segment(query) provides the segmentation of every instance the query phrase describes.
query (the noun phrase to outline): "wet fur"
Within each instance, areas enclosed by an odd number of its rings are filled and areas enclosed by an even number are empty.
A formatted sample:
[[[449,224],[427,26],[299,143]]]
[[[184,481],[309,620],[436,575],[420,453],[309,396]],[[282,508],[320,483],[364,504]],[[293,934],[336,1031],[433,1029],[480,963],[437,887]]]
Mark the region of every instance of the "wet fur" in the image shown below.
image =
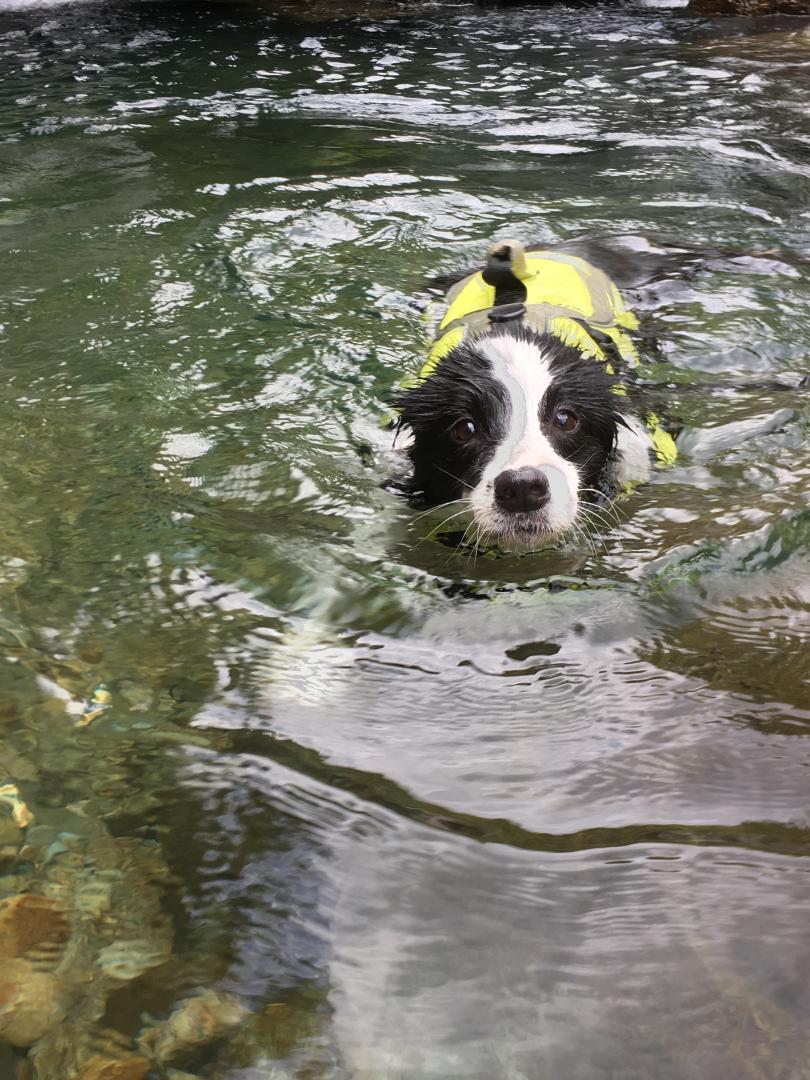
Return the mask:
[[[421,385],[405,392],[397,402],[401,427],[410,429],[414,439],[407,452],[413,469],[409,487],[410,493],[431,505],[457,500],[479,483],[483,472],[506,433],[510,418],[510,405],[502,383],[493,374],[490,363],[472,341],[455,349]],[[541,429],[559,455],[578,467],[581,489],[607,488],[610,484],[609,467],[616,447],[619,428],[626,425],[621,410],[622,399],[611,390],[617,381],[605,373],[603,365],[582,359],[582,354],[549,335],[540,335],[527,328],[522,327],[486,336],[509,336],[534,346],[547,360],[553,382],[543,400],[540,419]],[[574,408],[581,418],[581,430],[569,436],[548,423],[555,410],[564,407]],[[476,425],[476,436],[466,445],[457,444],[450,433],[453,426],[461,417],[470,417]]]

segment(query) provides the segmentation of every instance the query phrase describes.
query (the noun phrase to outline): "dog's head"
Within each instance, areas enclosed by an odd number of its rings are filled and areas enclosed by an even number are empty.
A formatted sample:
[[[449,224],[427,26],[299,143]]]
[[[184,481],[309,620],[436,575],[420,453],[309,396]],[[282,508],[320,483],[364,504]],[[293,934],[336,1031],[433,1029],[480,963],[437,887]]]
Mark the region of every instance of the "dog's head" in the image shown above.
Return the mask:
[[[413,490],[433,505],[461,499],[467,502],[479,535],[513,547],[534,547],[559,536],[574,526],[581,503],[594,494],[615,448],[622,419],[620,398],[611,390],[615,382],[600,363],[585,359],[580,352],[553,337],[522,328],[497,330],[454,349],[420,385],[405,392],[399,400],[400,426],[413,435],[408,453],[413,466]]]

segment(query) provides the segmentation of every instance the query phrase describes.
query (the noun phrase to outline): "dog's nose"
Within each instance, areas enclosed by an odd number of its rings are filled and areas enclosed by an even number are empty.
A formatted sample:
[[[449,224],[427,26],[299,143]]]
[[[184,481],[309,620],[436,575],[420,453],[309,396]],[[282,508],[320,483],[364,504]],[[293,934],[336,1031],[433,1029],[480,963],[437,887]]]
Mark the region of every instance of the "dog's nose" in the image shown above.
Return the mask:
[[[515,513],[537,511],[548,502],[550,495],[548,478],[541,469],[530,467],[514,470],[505,470],[497,476],[494,482],[494,494],[496,505],[504,511]]]

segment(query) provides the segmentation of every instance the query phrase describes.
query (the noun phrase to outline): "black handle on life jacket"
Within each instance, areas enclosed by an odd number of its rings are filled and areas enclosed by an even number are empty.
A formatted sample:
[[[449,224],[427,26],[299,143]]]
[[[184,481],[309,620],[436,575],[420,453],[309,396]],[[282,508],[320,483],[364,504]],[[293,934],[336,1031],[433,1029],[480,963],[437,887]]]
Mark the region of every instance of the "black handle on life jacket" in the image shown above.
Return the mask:
[[[490,286],[495,288],[495,307],[524,303],[527,297],[527,291],[525,285],[516,275],[513,268],[513,248],[511,244],[505,243],[501,245],[494,244],[487,253],[486,265],[482,273],[483,280]]]
[[[516,321],[522,321],[526,314],[526,306],[521,302],[516,302],[491,309],[488,316],[489,324],[496,325]]]

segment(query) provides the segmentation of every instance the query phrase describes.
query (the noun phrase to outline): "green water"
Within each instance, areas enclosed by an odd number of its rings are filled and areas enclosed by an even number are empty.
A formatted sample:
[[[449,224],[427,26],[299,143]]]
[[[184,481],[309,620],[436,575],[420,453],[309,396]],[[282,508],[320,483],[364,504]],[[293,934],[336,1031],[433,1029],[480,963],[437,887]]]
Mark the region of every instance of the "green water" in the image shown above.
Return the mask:
[[[98,1080],[88,1061],[137,1059],[132,1076],[410,1080],[727,1080],[810,1077],[809,818],[810,396],[795,386],[810,369],[810,124],[807,103],[810,39],[802,23],[691,22],[667,11],[496,9],[438,4],[334,22],[295,21],[250,8],[115,3],[16,8],[0,5],[0,232],[4,288],[0,300],[0,783],[14,783],[34,820],[22,831],[0,803],[0,898],[35,892],[61,913],[31,932],[28,953],[1,920],[0,1033],[0,1076]],[[555,241],[588,232],[667,236],[729,253],[630,294],[660,342],[650,376],[667,411],[689,427],[689,453],[618,508],[618,522],[591,539],[524,558],[472,556],[430,536],[430,524],[382,485],[403,466],[377,425],[388,395],[424,351],[417,304],[425,278],[473,261],[493,236]],[[218,1003],[191,1036],[166,1020],[186,1000]],[[743,422],[731,444],[714,445],[698,428]],[[88,705],[100,683],[110,691],[109,708]]]

